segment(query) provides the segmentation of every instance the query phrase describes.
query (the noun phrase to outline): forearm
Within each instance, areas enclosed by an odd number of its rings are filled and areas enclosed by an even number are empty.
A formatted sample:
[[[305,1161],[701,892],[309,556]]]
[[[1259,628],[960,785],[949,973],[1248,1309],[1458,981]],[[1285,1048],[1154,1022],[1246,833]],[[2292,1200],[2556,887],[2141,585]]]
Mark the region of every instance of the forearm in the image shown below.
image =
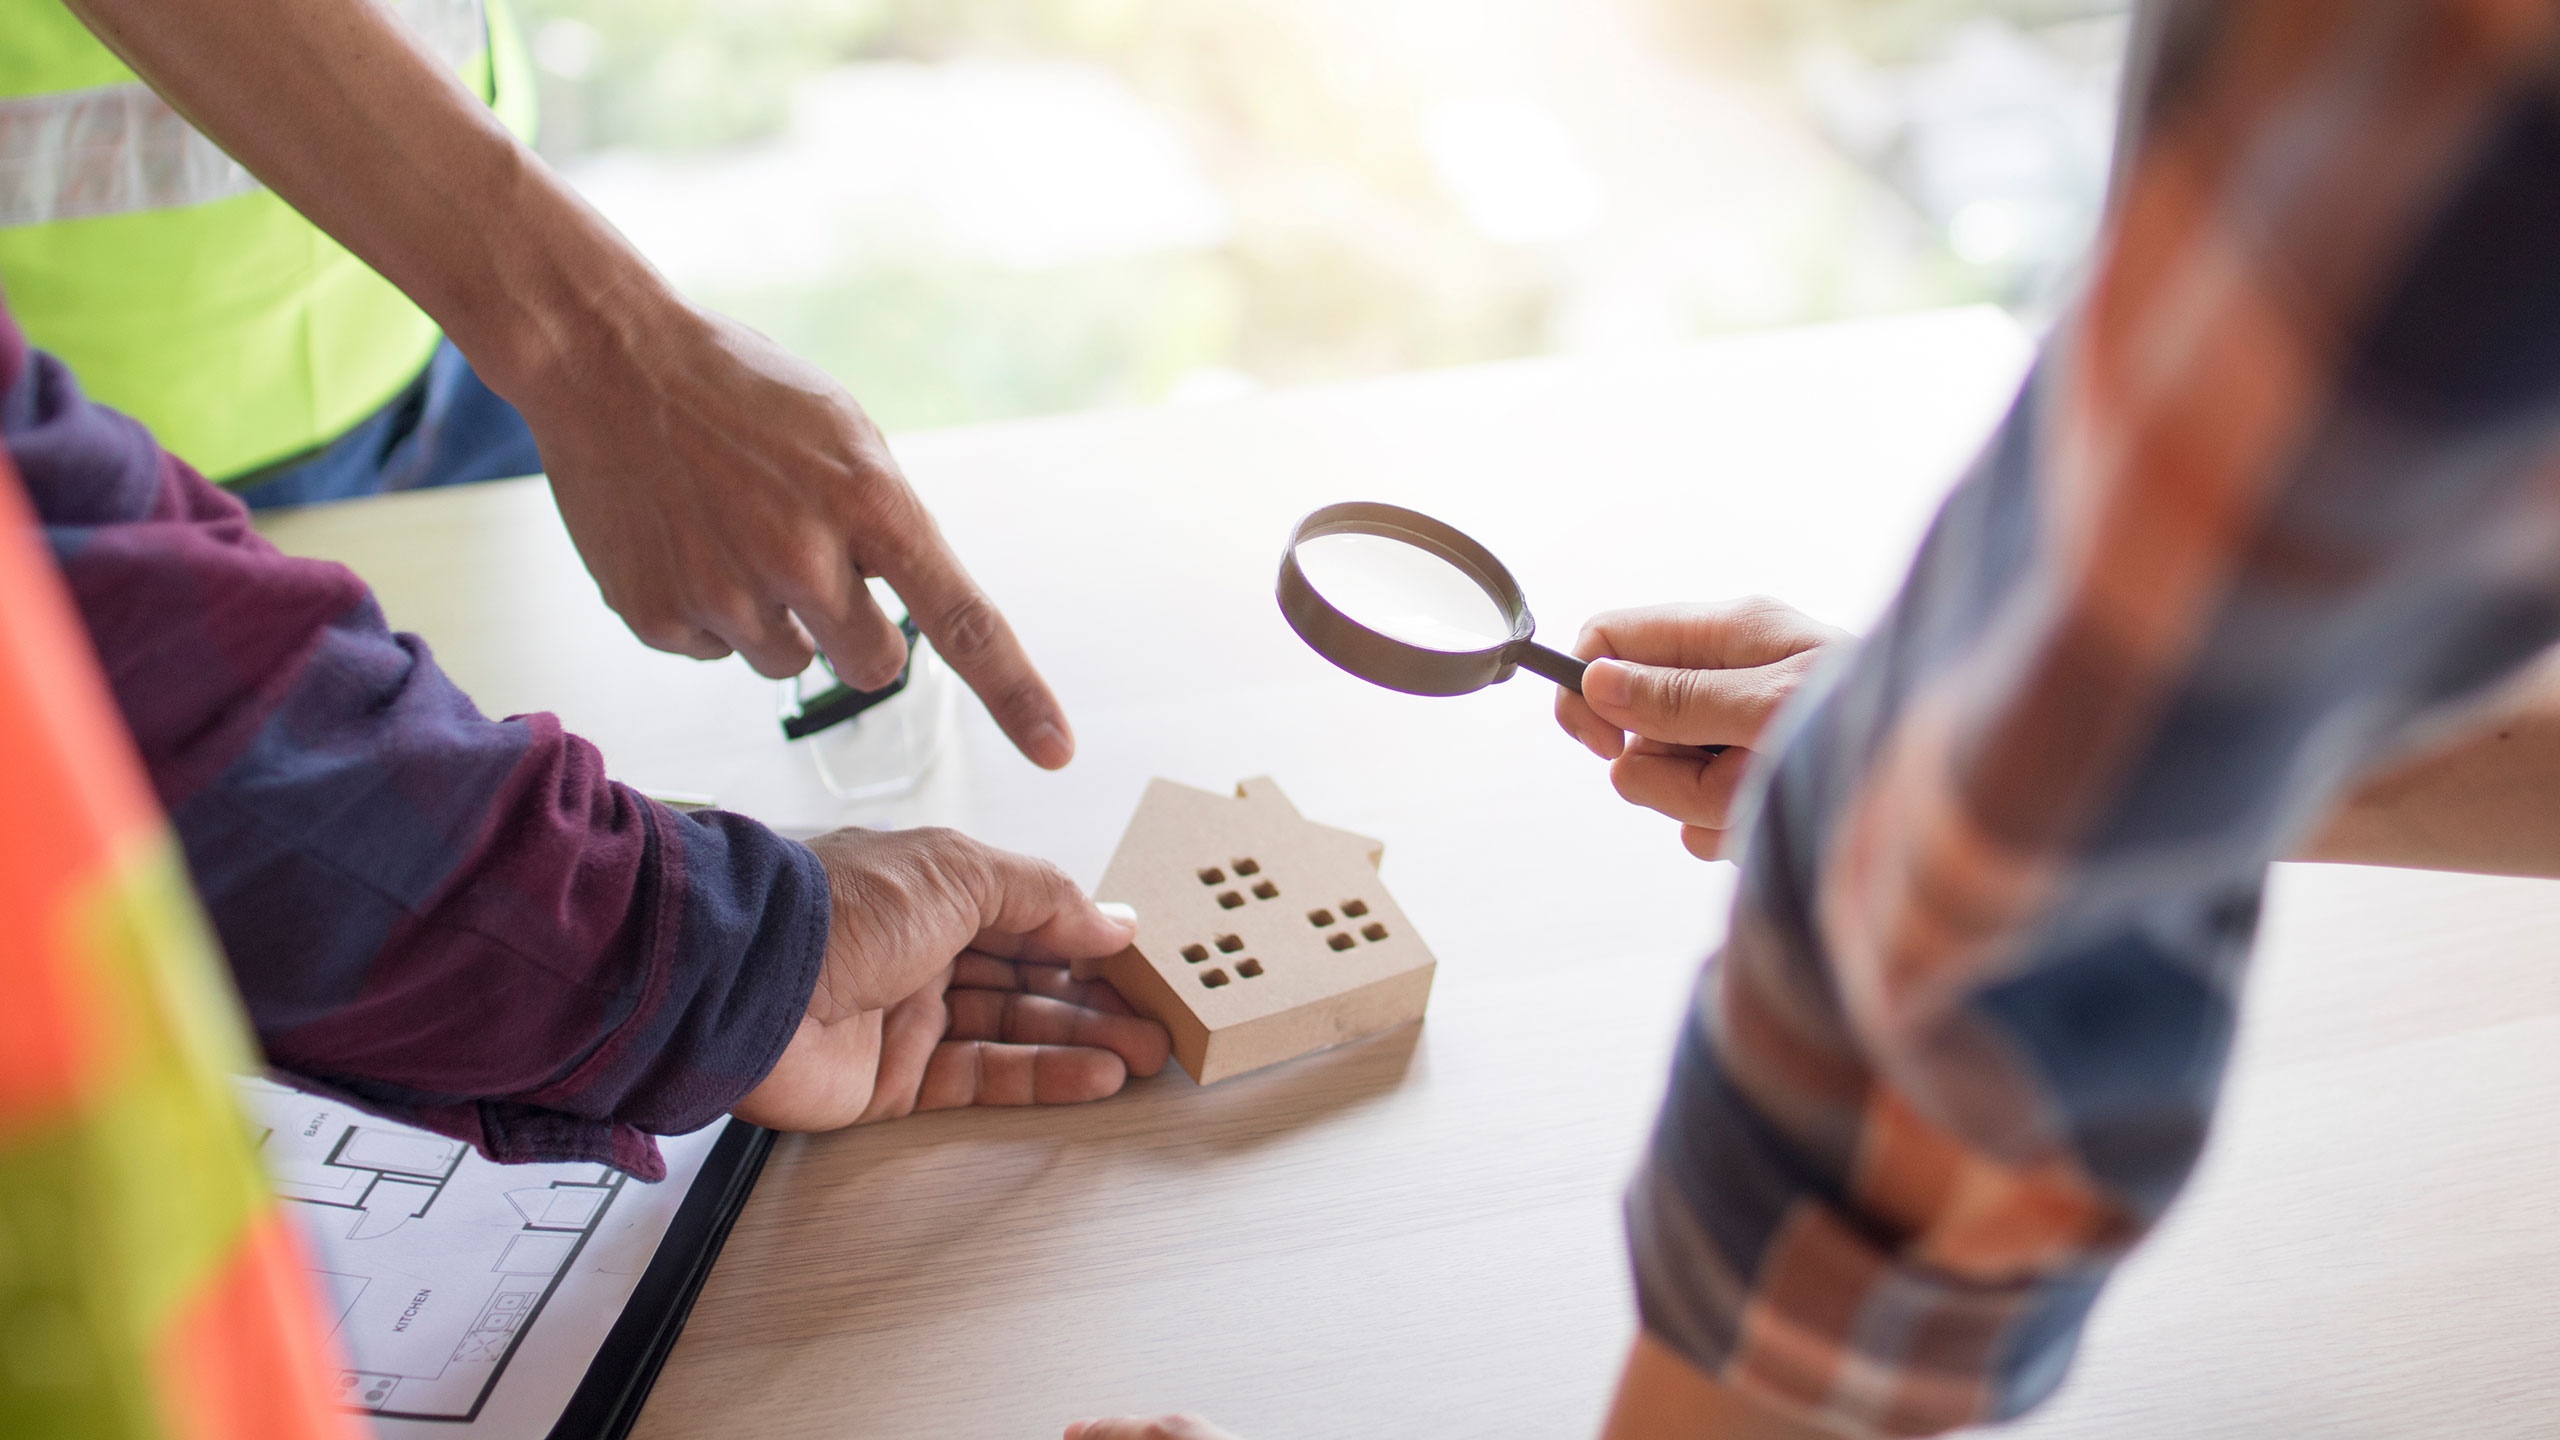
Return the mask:
[[[385,276],[438,322],[492,386],[521,405],[590,365],[599,349],[633,344],[632,330],[680,316],[683,308],[649,265],[506,128],[398,19],[374,0],[210,0],[182,5],[149,0],[70,0],[72,9],[167,100],[306,217]]]
[[[1640,1330],[1631,1347],[1601,1433],[1601,1440],[1839,1440],[1835,1432],[1816,1428],[1771,1412],[1705,1376],[1651,1334]]]
[[[2296,853],[2303,860],[2560,878],[2560,652],[2547,655],[2450,737],[2387,764],[2362,780]]]
[[[596,753],[546,715],[483,721],[435,675],[371,693],[332,656],[288,697],[251,751],[173,809],[178,833],[270,1064],[387,1113],[469,1139],[499,1161],[594,1159],[651,1179],[660,1171],[652,1136],[688,1132],[719,1118],[762,1079],[786,1048],[815,985],[826,932],[826,880],[806,851],[732,814],[681,815],[606,780]],[[387,701],[374,716],[359,713],[363,698]]]
[[[719,1117],[762,1080],[786,1048],[817,980],[827,929],[829,883],[809,851],[738,815],[682,815],[608,779],[597,751],[544,714],[494,721],[480,715],[411,637],[392,636],[360,585],[338,567],[279,556],[228,556],[207,537],[91,533],[64,546],[66,568],[270,1063],[380,1110],[470,1140],[501,1161],[596,1159],[650,1179],[661,1171],[652,1136],[688,1132]],[[211,663],[185,681],[172,675],[172,654],[259,653],[262,638],[237,618],[202,620],[164,602],[182,588],[226,618],[295,609],[334,578],[357,593],[354,605],[286,635],[281,662]]]
[[[0,307],[0,441],[15,460],[145,768],[185,848],[190,871],[271,1062],[377,1108],[474,1141],[502,1160],[591,1158],[653,1178],[660,1164],[650,1137],[708,1123],[764,1079],[807,1009],[826,941],[830,886],[814,854],[737,815],[681,816],[607,780],[599,754],[544,714],[493,722],[479,714],[412,637],[392,635],[362,583],[341,566],[280,555],[249,528],[243,506],[155,446],[133,421],[84,400],[56,360],[28,353]]]

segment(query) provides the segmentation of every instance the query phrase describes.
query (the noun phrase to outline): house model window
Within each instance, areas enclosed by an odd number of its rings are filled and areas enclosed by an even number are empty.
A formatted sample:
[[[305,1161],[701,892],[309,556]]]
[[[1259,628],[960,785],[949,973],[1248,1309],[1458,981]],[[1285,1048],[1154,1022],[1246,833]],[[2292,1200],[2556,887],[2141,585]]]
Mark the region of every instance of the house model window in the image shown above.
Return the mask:
[[[1134,1008],[1168,1026],[1182,1067],[1202,1085],[1421,1019],[1437,963],[1378,878],[1382,842],[1306,820],[1268,777],[1243,781],[1231,798],[1161,779],[1151,781],[1095,895],[1135,906],[1140,932],[1131,948],[1077,970],[1105,977]]]

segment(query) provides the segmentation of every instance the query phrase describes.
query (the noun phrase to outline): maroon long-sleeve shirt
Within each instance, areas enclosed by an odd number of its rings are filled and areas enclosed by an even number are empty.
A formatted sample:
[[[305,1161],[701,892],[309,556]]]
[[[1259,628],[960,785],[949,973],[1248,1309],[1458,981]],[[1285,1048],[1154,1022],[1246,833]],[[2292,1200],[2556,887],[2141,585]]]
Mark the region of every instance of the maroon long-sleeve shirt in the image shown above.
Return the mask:
[[[138,423],[86,400],[62,364],[31,349],[0,305],[0,440],[21,472],[274,1066],[378,1111],[470,1140],[499,1161],[595,1159],[652,1179],[664,1172],[652,1135],[690,1130],[717,1117],[767,1073],[794,1031],[818,976],[829,911],[826,876],[812,852],[738,815],[676,812],[606,778],[599,754],[546,713],[489,720],[443,675],[418,637],[391,633],[365,584],[343,566],[285,556],[252,531],[244,507],[158,446]]]

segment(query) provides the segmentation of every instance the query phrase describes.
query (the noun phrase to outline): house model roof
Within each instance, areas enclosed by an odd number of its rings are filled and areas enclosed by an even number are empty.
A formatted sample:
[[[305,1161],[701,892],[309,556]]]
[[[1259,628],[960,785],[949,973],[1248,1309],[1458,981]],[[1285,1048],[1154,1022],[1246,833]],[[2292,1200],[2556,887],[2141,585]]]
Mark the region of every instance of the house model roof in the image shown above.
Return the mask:
[[[1380,879],[1381,841],[1305,819],[1269,777],[1245,780],[1230,797],[1161,779],[1150,782],[1095,896],[1132,905],[1138,913],[1136,944],[1095,967],[1134,1007],[1168,1025],[1182,1066],[1202,1084],[1416,1020],[1423,1014],[1436,961]]]

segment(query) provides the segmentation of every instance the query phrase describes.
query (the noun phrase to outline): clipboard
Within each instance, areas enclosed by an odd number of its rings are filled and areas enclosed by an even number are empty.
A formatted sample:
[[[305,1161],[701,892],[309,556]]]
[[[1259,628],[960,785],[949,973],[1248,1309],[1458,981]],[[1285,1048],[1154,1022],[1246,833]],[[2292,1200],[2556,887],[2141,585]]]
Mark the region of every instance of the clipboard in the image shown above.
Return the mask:
[[[624,1440],[633,1425],[774,1145],[778,1133],[733,1119],[703,1166],[638,1285],[549,1436],[549,1440]]]
[[[659,1137],[668,1178],[649,1185],[594,1161],[495,1165],[460,1139],[379,1117],[339,1096],[261,1076],[235,1080],[275,1193],[303,1238],[304,1256],[338,1362],[334,1401],[367,1417],[378,1440],[621,1440],[631,1429],[775,1143],[776,1133],[727,1117],[688,1135]]]

